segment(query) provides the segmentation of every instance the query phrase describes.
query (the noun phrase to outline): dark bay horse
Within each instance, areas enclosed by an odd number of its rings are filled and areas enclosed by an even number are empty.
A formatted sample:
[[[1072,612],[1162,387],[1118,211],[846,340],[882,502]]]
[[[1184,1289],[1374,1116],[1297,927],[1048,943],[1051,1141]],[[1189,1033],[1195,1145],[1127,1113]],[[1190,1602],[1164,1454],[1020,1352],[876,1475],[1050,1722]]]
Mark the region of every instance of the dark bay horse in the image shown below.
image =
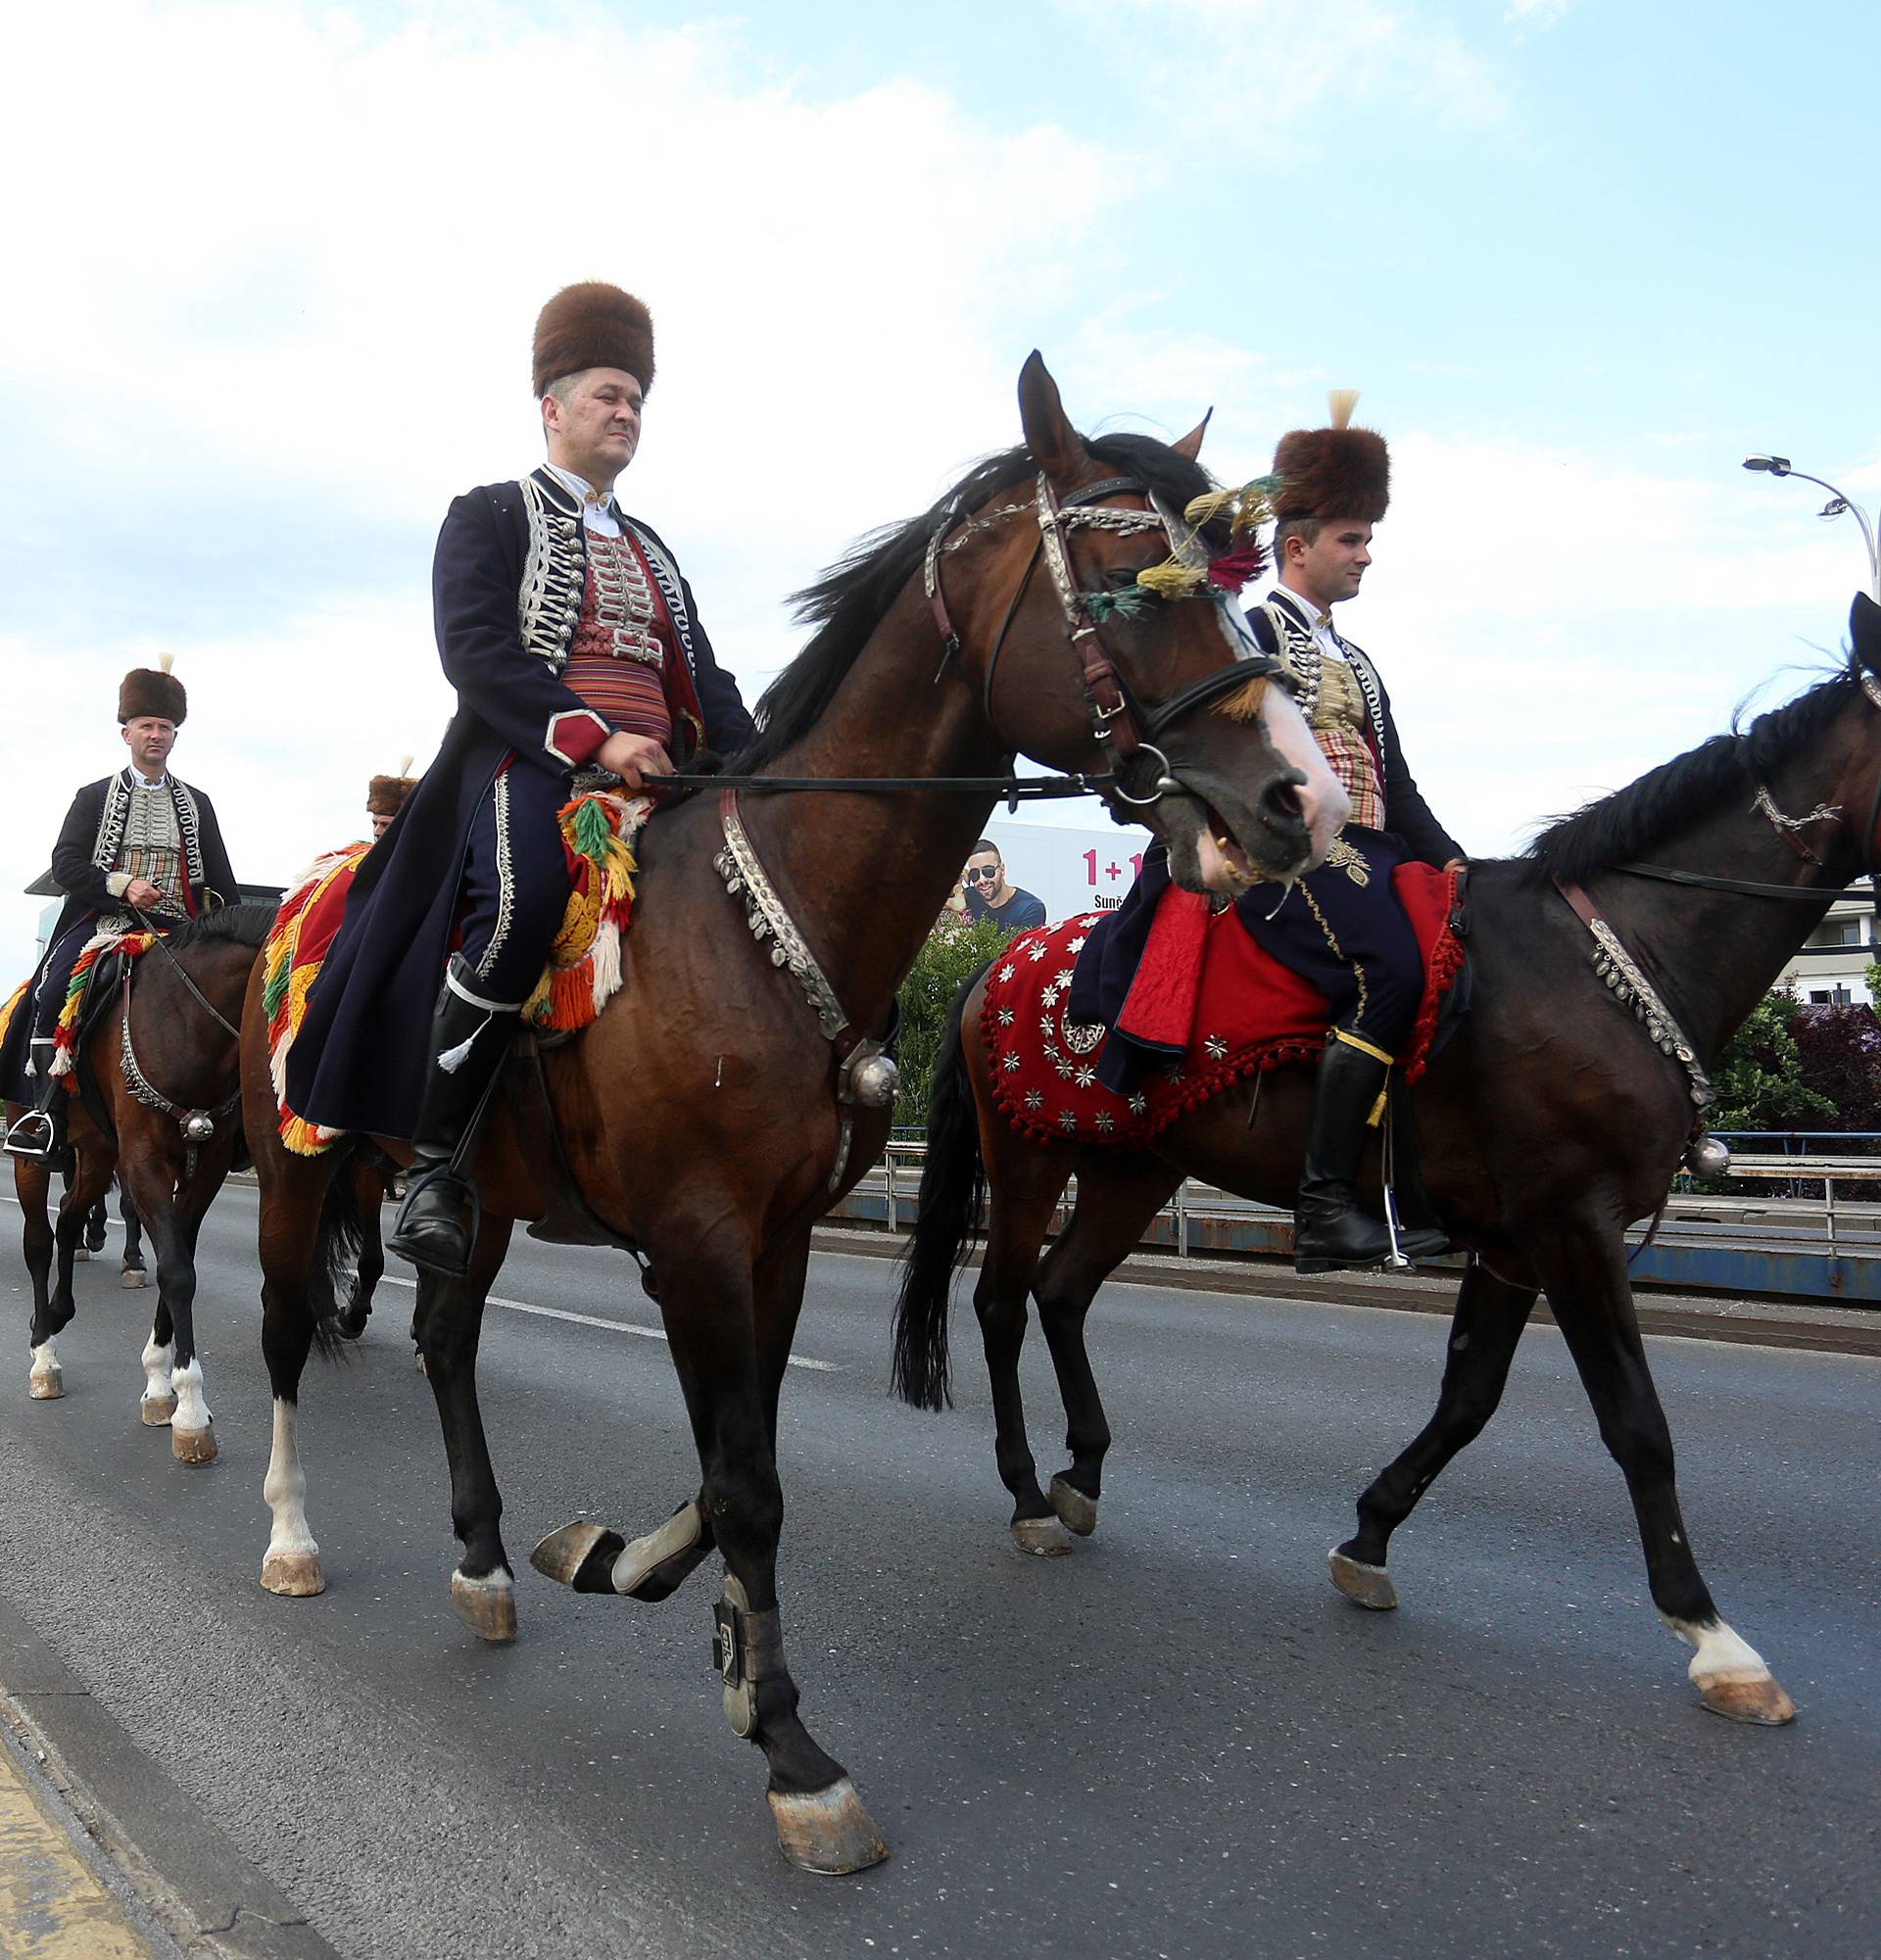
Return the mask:
[[[1133,436],[1082,441],[1037,355],[1020,377],[1025,449],[992,459],[920,520],[869,542],[804,598],[821,631],[762,703],[762,735],[735,767],[799,777],[909,778],[893,792],[746,793],[736,816],[711,789],[659,816],[642,835],[634,926],[623,941],[624,991],[585,1033],[543,1059],[565,1153],[588,1208],[650,1260],[701,1466],[699,1490],[639,1545],[590,1522],[563,1527],[536,1549],[537,1567],[580,1590],[662,1600],[716,1548],[727,1570],[715,1620],[728,1721],[764,1750],[780,1848],[806,1870],[852,1871],[886,1854],[845,1770],[810,1738],[784,1653],[775,1571],[784,1499],[775,1455],[779,1392],[803,1293],[812,1223],[881,1151],[890,1109],[840,1104],[837,1029],[811,1011],[802,959],[812,958],[854,1035],[885,1033],[895,994],[995,798],[919,787],[933,777],[996,778],[1019,750],[1056,768],[1102,768],[1112,745],[1090,655],[1112,662],[1157,750],[1123,765],[1149,809],[1184,883],[1199,886],[1205,854],[1294,874],[1325,848],[1317,800],[1337,787],[1302,773],[1315,759],[1290,703],[1270,688],[1260,721],[1234,720],[1235,699],[1255,674],[1219,602],[1158,601],[1088,634],[1087,593],[1127,587],[1172,550],[1148,494],[1179,509],[1208,487],[1193,453]],[[296,1430],[300,1376],[329,1297],[343,1147],[310,1160],[278,1146],[258,978],[244,1029],[244,1079],[262,1187],[263,1341],[275,1396],[275,1448],[265,1490],[274,1517],[263,1583],[281,1593],[318,1592],[325,1576],[307,1519]],[[466,1277],[419,1277],[419,1337],[450,1458],[453,1524],[464,1550],[451,1583],[453,1605],[482,1638],[514,1637],[513,1578],[499,1529],[502,1504],[479,1417],[474,1371],[481,1313],[517,1220],[541,1218],[546,1198],[504,1112],[483,1138],[481,1229]]]
[[[79,1067],[86,1091],[72,1097],[68,1121],[74,1167],[53,1227],[47,1220],[51,1173],[43,1160],[14,1158],[15,1186],[24,1217],[24,1253],[33,1289],[29,1392],[35,1400],[58,1399],[66,1386],[53,1339],[75,1315],[72,1267],[92,1209],[110,1187],[114,1169],[157,1254],[158,1303],[142,1361],[146,1379],[139,1410],[145,1425],[170,1427],[172,1454],[182,1463],[206,1463],[217,1454],[194,1330],[195,1244],[202,1219],[225,1178],[242,1135],[236,1031],[250,974],[273,914],[270,906],[239,905],[209,913],[174,932],[132,963],[129,980],[84,1041]],[[190,1118],[208,1118],[213,1133],[195,1141],[182,1126]]]
[[[1470,876],[1474,1008],[1414,1093],[1426,1183],[1446,1228],[1472,1255],[1460,1288],[1439,1402],[1431,1421],[1358,1500],[1359,1532],[1330,1554],[1334,1584],[1363,1606],[1394,1606],[1386,1544],[1439,1472],[1488,1422],[1537,1293],[1545,1292],[1636,1508],[1654,1603],[1672,1631],[1697,1649],[1689,1671],[1707,1708],[1750,1722],[1785,1723],[1795,1709],[1759,1655],[1724,1623],[1697,1567],[1675,1495],[1672,1445],[1642,1346],[1629,1285],[1624,1228],[1661,1209],[1694,1124],[1688,1073],[1657,1047],[1593,968],[1591,933],[1551,881],[1584,887],[1688,1035],[1702,1063],[1712,1060],[1844,885],[1876,863],[1881,789],[1881,609],[1857,598],[1847,670],[1738,733],[1717,737],[1545,833],[1526,861],[1479,863]],[[1185,1114],[1141,1155],[1027,1140],[993,1107],[976,982],[955,1006],[954,1033],[938,1066],[919,1213],[896,1311],[895,1380],[906,1401],[938,1409],[947,1392],[947,1311],[954,1276],[987,1202],[987,1247],[974,1297],[992,1383],[998,1473],[1016,1502],[1011,1529],[1023,1549],[1054,1554],[1093,1529],[1109,1433],[1083,1333],[1091,1299],[1185,1175],[1284,1207],[1297,1185],[1311,1077],[1284,1068]],[[1065,1404],[1070,1465],[1041,1492],[1026,1433],[1018,1371],[1031,1292]],[[1039,1260],[1055,1208],[1074,1174],[1078,1192],[1069,1225]],[[1681,884],[1627,869],[1645,856],[1702,882]]]

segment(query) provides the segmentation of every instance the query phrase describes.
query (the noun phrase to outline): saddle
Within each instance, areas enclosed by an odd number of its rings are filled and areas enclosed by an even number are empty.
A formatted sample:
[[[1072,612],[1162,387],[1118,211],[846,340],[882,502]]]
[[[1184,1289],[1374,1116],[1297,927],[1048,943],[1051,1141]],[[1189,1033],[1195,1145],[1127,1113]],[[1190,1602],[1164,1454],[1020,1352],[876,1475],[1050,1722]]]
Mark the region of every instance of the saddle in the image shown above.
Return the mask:
[[[1074,973],[1100,914],[1015,935],[989,972],[983,991],[981,1037],[993,1066],[992,1100],[1015,1128],[1038,1141],[1067,1140],[1107,1149],[1140,1149],[1184,1114],[1251,1076],[1284,1065],[1313,1066],[1323,1051],[1330,1012],[1324,995],[1254,942],[1232,908],[1213,914],[1191,893],[1166,892],[1120,1020],[1140,1011],[1175,1057],[1168,1067],[1154,1069],[1128,1094],[1116,1093],[1098,1079],[1098,1056],[1111,1028],[1071,1019]],[[1400,867],[1393,884],[1424,957],[1425,984],[1415,1025],[1398,1057],[1400,1082],[1414,1084],[1462,1019],[1469,1001],[1467,876],[1414,864]]]

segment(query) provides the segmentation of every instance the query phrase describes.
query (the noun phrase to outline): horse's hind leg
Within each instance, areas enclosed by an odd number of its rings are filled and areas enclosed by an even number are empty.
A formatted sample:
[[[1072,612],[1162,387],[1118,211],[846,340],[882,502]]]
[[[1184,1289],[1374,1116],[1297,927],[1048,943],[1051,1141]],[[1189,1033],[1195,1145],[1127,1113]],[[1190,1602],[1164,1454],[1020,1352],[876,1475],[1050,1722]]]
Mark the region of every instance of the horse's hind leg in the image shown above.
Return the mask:
[[[346,1173],[353,1177],[359,1216],[361,1245],[358,1265],[347,1305],[336,1320],[336,1329],[343,1338],[357,1341],[363,1333],[372,1309],[375,1291],[385,1271],[381,1217],[387,1177],[374,1161],[364,1162]]]
[[[1087,1155],[1080,1165],[1077,1205],[1069,1224],[1038,1265],[1033,1290],[1067,1416],[1066,1446],[1072,1458],[1066,1470],[1052,1479],[1047,1496],[1058,1517],[1072,1533],[1087,1537],[1095,1528],[1103,1460],[1112,1439],[1085,1341],[1087,1311],[1101,1284],[1140,1241],[1143,1230],[1181,1181],[1181,1172],[1153,1158],[1101,1161]]]
[[[1688,1670],[1706,1707],[1733,1719],[1763,1724],[1783,1724],[1794,1718],[1794,1705],[1759,1654],[1721,1619],[1695,1562],[1676,1497],[1672,1443],[1640,1339],[1620,1235],[1590,1231],[1562,1237],[1536,1254],[1548,1297],[1595,1411],[1602,1438],[1625,1476],[1644,1546],[1652,1598],[1669,1628],[1697,1650]]]
[[[449,1587],[453,1611],[482,1640],[506,1643],[516,1637],[514,1578],[501,1537],[502,1500],[489,1454],[477,1397],[476,1362],[485,1299],[507,1251],[513,1221],[485,1212],[467,1273],[460,1279],[421,1270],[418,1286],[417,1321],[425,1369],[438,1409],[450,1467],[453,1526],[464,1549]]]
[[[126,1189],[120,1181],[120,1214],[124,1232],[120,1284],[125,1290],[136,1290],[145,1285],[147,1279],[141,1221]]]
[[[1015,1501],[1009,1528],[1018,1549],[1038,1555],[1061,1555],[1071,1550],[1071,1537],[1041,1487],[1028,1437],[1019,1366],[1027,1329],[1030,1293],[1043,1244],[1072,1169],[1068,1155],[1019,1138],[982,1108],[981,1136],[987,1171],[988,1208],[986,1248],[973,1298],[988,1366],[995,1425],[995,1460],[999,1477]]]
[[[51,1174],[42,1161],[16,1156],[13,1163],[17,1201],[23,1216],[23,1255],[32,1289],[32,1306],[29,1320],[29,1347],[35,1352],[50,1341],[54,1331],[50,1315],[50,1275],[55,1245],[50,1211]]]
[[[1516,1349],[1537,1295],[1535,1289],[1508,1283],[1477,1263],[1464,1274],[1455,1308],[1437,1408],[1424,1428],[1359,1497],[1357,1533],[1329,1554],[1331,1577],[1338,1590],[1361,1605],[1376,1609],[1394,1608],[1398,1601],[1387,1568],[1388,1542],[1443,1468],[1481,1432],[1500,1403]]]

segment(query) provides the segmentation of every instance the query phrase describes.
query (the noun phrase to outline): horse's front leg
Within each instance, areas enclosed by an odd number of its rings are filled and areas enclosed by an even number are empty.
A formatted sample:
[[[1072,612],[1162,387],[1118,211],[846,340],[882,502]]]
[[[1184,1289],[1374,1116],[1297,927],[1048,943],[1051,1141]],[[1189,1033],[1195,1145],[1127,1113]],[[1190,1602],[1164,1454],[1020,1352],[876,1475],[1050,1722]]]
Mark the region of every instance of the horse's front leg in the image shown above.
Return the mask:
[[[50,1207],[51,1174],[40,1160],[17,1157],[13,1161],[17,1200],[23,1215],[23,1256],[33,1293],[27,1340],[36,1364],[41,1347],[49,1348],[55,1330],[50,1310],[50,1278],[55,1243]]]
[[[715,1611],[724,1711],[734,1733],[760,1745],[769,1763],[769,1798],[783,1853],[803,1870],[844,1874],[879,1862],[888,1853],[844,1768],[814,1742],[798,1715],[799,1693],[786,1662],[776,1586],[776,1558],[783,1518],[783,1497],[772,1445],[775,1395],[796,1312],[781,1291],[769,1304],[760,1340],[751,1265],[741,1247],[722,1238],[718,1244],[695,1241],[684,1256],[660,1260],[661,1309],[700,1457],[706,1516],[727,1563],[723,1594]],[[807,1236],[801,1251],[787,1248],[771,1277],[799,1303]]]
[[[169,1364],[171,1451],[177,1461],[194,1466],[211,1462],[218,1453],[194,1332],[193,1312],[197,1283],[193,1253],[194,1236],[206,1202],[198,1189],[177,1192],[176,1170],[168,1138],[161,1142],[134,1140],[127,1129],[120,1170],[149,1234],[156,1257],[160,1312],[168,1315],[172,1338]],[[155,1383],[152,1370],[162,1364],[163,1354],[154,1330],[143,1356],[147,1400]],[[145,1421],[161,1422],[161,1415],[139,1404]]]
[[[482,1640],[506,1643],[516,1637],[514,1579],[501,1537],[502,1499],[489,1455],[476,1390],[476,1362],[485,1299],[506,1254],[513,1221],[485,1211],[467,1273],[458,1279],[422,1269],[419,1275],[416,1323],[424,1367],[437,1405],[450,1466],[453,1527],[464,1550],[450,1581],[452,1610]]]
[[[1696,1649],[1688,1672],[1707,1709],[1737,1720],[1776,1726],[1794,1719],[1795,1706],[1759,1654],[1722,1620],[1696,1564],[1676,1497],[1672,1443],[1640,1339],[1620,1233],[1588,1228],[1567,1233],[1537,1249],[1536,1260],[1550,1302],[1594,1409],[1603,1440],[1623,1472],[1639,1525],[1654,1602],[1672,1632]]]
[[[1516,1350],[1536,1297],[1536,1289],[1506,1282],[1480,1264],[1472,1264],[1463,1277],[1455,1308],[1437,1407],[1429,1421],[1406,1449],[1374,1481],[1358,1500],[1358,1532],[1329,1554],[1330,1574],[1336,1589],[1360,1605],[1378,1610],[1394,1608],[1398,1599],[1387,1568],[1388,1541],[1443,1468],[1483,1430],[1499,1404]]]
[[[58,1399],[64,1395],[63,1369],[54,1350],[53,1337],[71,1322],[76,1311],[72,1268],[90,1208],[110,1177],[110,1157],[94,1150],[75,1148],[72,1175],[59,1206],[52,1236],[59,1273],[42,1311],[36,1309],[32,1339],[29,1395],[34,1400]]]

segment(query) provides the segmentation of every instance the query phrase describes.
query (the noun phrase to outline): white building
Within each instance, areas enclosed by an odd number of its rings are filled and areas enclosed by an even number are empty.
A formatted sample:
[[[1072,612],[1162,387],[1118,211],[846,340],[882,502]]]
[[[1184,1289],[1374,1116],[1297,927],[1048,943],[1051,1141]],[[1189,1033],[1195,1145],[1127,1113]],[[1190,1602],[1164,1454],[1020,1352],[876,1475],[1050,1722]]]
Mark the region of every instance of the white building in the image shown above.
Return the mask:
[[[1866,982],[1866,967],[1881,957],[1881,944],[1875,939],[1875,898],[1866,891],[1839,896],[1825,918],[1784,969],[1777,984],[1791,988],[1802,1003],[1876,1005]]]

